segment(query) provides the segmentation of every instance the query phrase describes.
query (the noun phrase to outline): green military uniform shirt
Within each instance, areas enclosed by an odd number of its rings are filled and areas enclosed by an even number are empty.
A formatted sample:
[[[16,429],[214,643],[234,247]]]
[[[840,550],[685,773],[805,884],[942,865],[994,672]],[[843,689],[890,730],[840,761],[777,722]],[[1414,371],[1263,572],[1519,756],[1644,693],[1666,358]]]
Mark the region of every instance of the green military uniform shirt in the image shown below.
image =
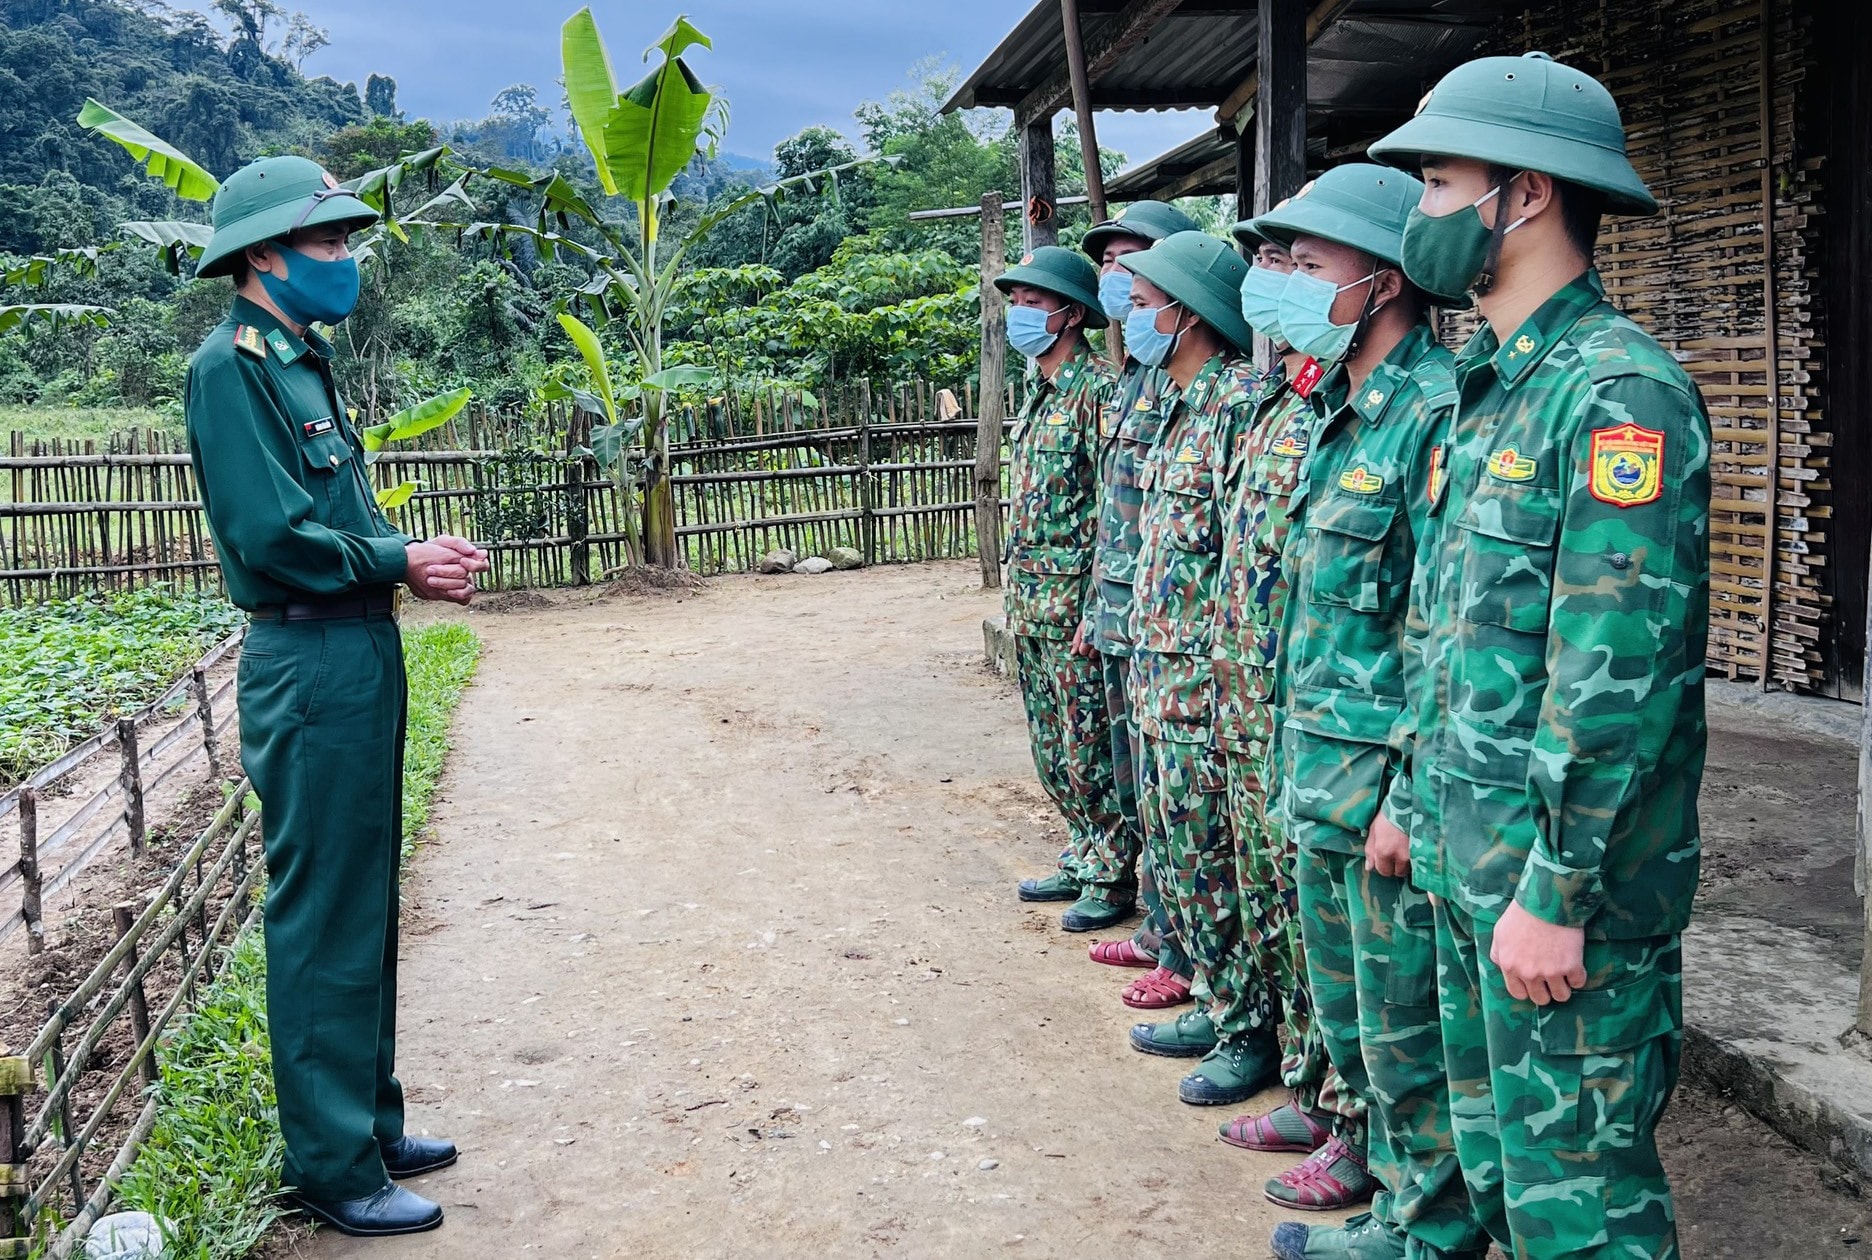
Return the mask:
[[[1485,325],[1457,357],[1460,401],[1451,428],[1448,463],[1414,589],[1407,649],[1422,661],[1414,691],[1415,741],[1411,774],[1395,779],[1385,808],[1418,816],[1412,839],[1413,880],[1484,921],[1497,920],[1512,897],[1537,918],[1615,940],[1678,933],[1688,921],[1698,873],[1697,799],[1706,746],[1703,694],[1708,616],[1709,423],[1701,398],[1672,355],[1609,304],[1598,276],[1589,270],[1552,297],[1503,345]]]
[[[1229,472],[1230,504],[1225,531],[1213,654],[1216,680],[1218,745],[1229,751],[1264,759],[1271,754],[1275,734],[1274,697],[1281,622],[1287,598],[1287,582],[1282,558],[1290,526],[1290,500],[1303,480],[1316,415],[1284,373],[1264,379],[1252,422],[1237,437]]]
[[[231,601],[245,609],[401,582],[405,575],[408,538],[393,527],[377,507],[365,476],[363,452],[338,396],[330,369],[331,346],[313,331],[296,337],[273,315],[245,298],[236,298],[231,313],[190,360],[185,386],[185,408],[192,461]]]
[[[1096,582],[1092,607],[1088,614],[1094,644],[1103,655],[1126,657],[1131,653],[1130,621],[1134,599],[1133,582],[1141,539],[1140,524],[1144,495],[1141,483],[1143,469],[1160,436],[1164,420],[1164,395],[1174,387],[1164,370],[1128,360],[1117,378],[1113,405],[1104,410],[1101,431],[1101,490],[1095,559]]]
[[[1099,491],[1097,460],[1101,419],[1115,381],[1111,369],[1082,346],[1049,381],[1042,376],[1024,408],[1011,437],[1013,486],[1008,539],[1009,583],[1004,603],[1010,632],[1049,638],[1072,638],[1084,614],[1096,535]]]
[[[1421,323],[1400,341],[1353,393],[1342,365],[1315,388],[1311,400],[1319,419],[1305,483],[1293,501],[1294,526],[1285,558],[1293,588],[1285,620],[1281,667],[1283,822],[1300,847],[1358,854],[1392,777],[1406,764],[1403,638],[1418,540],[1424,537],[1432,493],[1440,487],[1445,436],[1456,395],[1451,355]]]
[[[1237,435],[1251,422],[1257,396],[1257,373],[1244,359],[1217,355],[1200,368],[1188,388],[1165,398],[1165,427],[1142,477],[1145,500],[1140,523],[1141,543],[1134,584],[1136,594],[1132,626],[1134,653],[1140,657],[1139,728],[1149,736],[1179,742],[1214,743],[1213,629],[1220,571],[1223,515],[1227,505],[1225,472]]]

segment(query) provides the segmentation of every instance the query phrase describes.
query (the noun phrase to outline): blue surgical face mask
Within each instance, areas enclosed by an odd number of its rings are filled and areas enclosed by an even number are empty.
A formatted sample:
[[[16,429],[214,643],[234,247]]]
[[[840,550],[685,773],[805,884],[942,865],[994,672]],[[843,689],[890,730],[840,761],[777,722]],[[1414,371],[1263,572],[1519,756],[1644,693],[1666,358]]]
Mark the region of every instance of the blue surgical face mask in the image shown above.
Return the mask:
[[[1099,295],[1102,309],[1110,320],[1121,321],[1127,318],[1131,309],[1131,294],[1134,275],[1129,271],[1120,267],[1102,275],[1099,284]]]
[[[1056,343],[1058,335],[1047,328],[1054,313],[1030,306],[1012,305],[1007,308],[1006,322],[1009,345],[1017,352],[1031,359],[1040,357]]]
[[[284,280],[268,272],[257,272],[264,289],[282,314],[295,325],[307,326],[315,322],[334,325],[349,317],[358,304],[361,282],[357,261],[350,257],[329,261],[316,259],[283,244],[275,244],[287,263],[288,275]]]
[[[1341,286],[1297,270],[1287,278],[1282,294],[1277,317],[1282,332],[1293,348],[1310,356],[1322,364],[1337,363],[1348,352],[1363,320],[1338,325],[1331,320],[1331,312],[1339,293],[1373,281],[1377,273]]]
[[[1169,307],[1145,308],[1134,307],[1126,317],[1124,328],[1125,349],[1129,355],[1147,366],[1162,367],[1172,355],[1179,334],[1160,332],[1155,325],[1161,311],[1170,308]]]
[[[1257,265],[1250,268],[1241,288],[1241,306],[1244,317],[1254,331],[1268,338],[1279,346],[1287,343],[1280,324],[1278,316],[1281,299],[1290,274],[1270,267]]]

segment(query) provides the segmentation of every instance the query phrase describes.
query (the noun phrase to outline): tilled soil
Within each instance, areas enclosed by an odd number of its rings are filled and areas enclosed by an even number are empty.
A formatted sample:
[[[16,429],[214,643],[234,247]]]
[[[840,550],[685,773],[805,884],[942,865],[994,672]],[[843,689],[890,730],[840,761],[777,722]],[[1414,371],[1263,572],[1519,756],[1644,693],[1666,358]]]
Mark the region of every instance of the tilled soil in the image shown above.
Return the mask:
[[[996,607],[969,563],[718,581],[703,593],[551,597],[551,606],[470,617],[488,649],[456,724],[452,770],[409,887],[420,909],[404,948],[401,1061],[413,1129],[458,1139],[463,1162],[414,1184],[449,1212],[438,1233],[366,1243],[326,1233],[290,1250],[325,1258],[829,1256],[1260,1256],[1279,1213],[1259,1187],[1292,1159],[1228,1150],[1214,1131],[1232,1113],[1180,1106],[1174,1085],[1188,1064],[1134,1055],[1124,1041],[1134,1015],[1115,1000],[1126,975],[1090,964],[1051,908],[1019,905],[1014,881],[1047,870],[1060,830],[1036,784],[1013,691],[979,664],[980,619]],[[1690,1257],[1851,1255],[1868,1220],[1852,1186],[1717,1100],[1685,1094],[1665,1135]]]

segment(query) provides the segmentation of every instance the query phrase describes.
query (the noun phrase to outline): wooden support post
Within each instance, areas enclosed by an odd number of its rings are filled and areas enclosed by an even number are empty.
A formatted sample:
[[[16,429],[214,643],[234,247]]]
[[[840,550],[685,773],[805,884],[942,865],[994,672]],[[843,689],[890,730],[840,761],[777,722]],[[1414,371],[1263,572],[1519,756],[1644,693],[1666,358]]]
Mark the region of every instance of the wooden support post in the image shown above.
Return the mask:
[[[1256,214],[1266,213],[1272,206],[1298,189],[1304,181],[1307,127],[1306,0],[1258,0],[1258,80],[1255,99],[1254,126],[1256,157],[1253,207]]]
[[[4,1044],[0,1042],[0,1257],[24,1259],[29,1253],[29,1225],[19,1205],[28,1193],[26,1159],[18,1147],[26,1128],[22,1095],[31,1087],[30,1066],[24,1058],[12,1056]]]
[[[1236,217],[1238,221],[1255,217],[1254,200],[1255,170],[1255,131],[1248,127],[1243,127],[1237,134],[1234,154],[1236,198]],[[1241,250],[1244,256],[1252,258],[1254,252],[1250,246],[1242,245]]]
[[[205,670],[198,666],[192,671],[191,688],[195,696],[204,749],[208,763],[211,781],[219,780],[222,776],[218,739],[212,704],[211,691]]]
[[[68,1147],[77,1141],[78,1130],[75,1124],[71,1099],[75,1089],[67,1086],[60,1097],[58,1109],[61,1145]],[[70,1067],[64,1052],[64,1030],[60,1029],[54,1036],[49,1052],[51,1067],[47,1082],[48,1089],[52,1089],[64,1080]],[[80,1158],[72,1161],[69,1171],[72,1194],[72,1214],[76,1215],[83,1207],[86,1201]],[[49,1001],[48,1012],[50,1018],[57,1018],[58,1002]]]
[[[868,567],[877,563],[876,529],[876,498],[870,466],[871,460],[871,412],[872,404],[870,382],[867,377],[858,382],[858,436],[857,473],[860,510],[860,549],[864,565]]]
[[[1085,184],[1093,224],[1107,219],[1106,199],[1090,94],[1090,85],[1077,0],[1060,0],[1063,26],[1075,114],[1079,132],[1085,171]]]
[[[1862,958],[1856,1025],[1862,1035],[1872,1038],[1872,816],[1872,744],[1872,701],[1863,705],[1862,741],[1858,772],[1857,834],[1858,846],[1855,867],[1855,888],[1864,899],[1864,917],[1867,947]],[[1868,644],[1872,644],[1872,601],[1868,601],[1866,627]]]
[[[117,724],[121,757],[120,786],[124,796],[124,817],[133,853],[141,856],[144,850],[146,835],[143,786],[137,733],[134,719],[119,719]]]
[[[981,203],[981,336],[979,410],[974,470],[976,535],[984,589],[999,589],[1001,585],[1001,459],[1005,390],[1006,336],[1002,295],[993,282],[1005,268],[1005,231],[1000,191],[985,193]]]
[[[144,983],[139,979],[132,984],[129,1003],[133,1033],[139,1046],[148,1039],[150,1028],[149,1008]],[[132,903],[120,902],[113,906],[113,917],[117,940],[121,941],[129,934],[135,918]],[[153,1048],[139,1069],[145,1085],[155,1085],[159,1075],[155,1048]],[[134,974],[139,961],[139,951],[133,943],[123,961],[126,976]]]
[[[1021,130],[1020,150],[1023,184],[1024,251],[1030,253],[1036,248],[1057,243],[1056,159],[1052,115],[1047,115],[1031,122]]]
[[[32,786],[25,786],[20,790],[19,803],[21,844],[19,867],[22,879],[22,918],[28,934],[28,953],[35,956],[44,950],[44,935],[42,903],[43,878],[38,856],[37,792]]]
[[[1759,85],[1759,128],[1762,156],[1760,187],[1763,255],[1764,379],[1766,388],[1765,489],[1762,593],[1763,605],[1759,687],[1764,693],[1772,688],[1773,668],[1775,589],[1778,554],[1778,494],[1781,422],[1779,394],[1774,172],[1774,6],[1767,0],[1761,0],[1759,11],[1760,30]]]

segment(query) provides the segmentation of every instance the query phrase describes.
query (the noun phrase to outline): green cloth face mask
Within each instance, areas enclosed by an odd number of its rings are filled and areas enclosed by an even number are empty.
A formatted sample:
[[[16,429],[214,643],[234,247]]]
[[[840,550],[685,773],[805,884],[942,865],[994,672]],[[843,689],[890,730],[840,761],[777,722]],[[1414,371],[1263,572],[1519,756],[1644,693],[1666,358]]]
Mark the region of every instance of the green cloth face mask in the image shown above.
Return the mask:
[[[1409,212],[1402,239],[1402,263],[1406,276],[1419,288],[1433,294],[1454,295],[1471,292],[1481,280],[1485,289],[1492,279],[1482,280],[1495,239],[1494,230],[1483,223],[1478,208],[1503,192],[1507,185],[1505,181],[1460,211],[1441,216],[1431,217],[1414,206]],[[1504,237],[1526,222],[1525,216],[1512,222],[1500,233]]]

